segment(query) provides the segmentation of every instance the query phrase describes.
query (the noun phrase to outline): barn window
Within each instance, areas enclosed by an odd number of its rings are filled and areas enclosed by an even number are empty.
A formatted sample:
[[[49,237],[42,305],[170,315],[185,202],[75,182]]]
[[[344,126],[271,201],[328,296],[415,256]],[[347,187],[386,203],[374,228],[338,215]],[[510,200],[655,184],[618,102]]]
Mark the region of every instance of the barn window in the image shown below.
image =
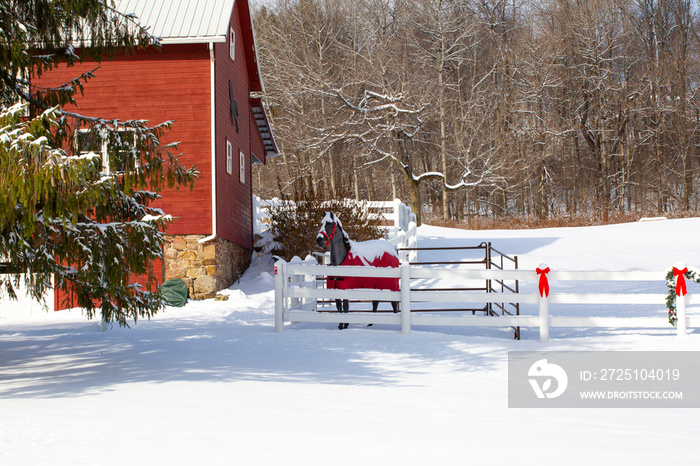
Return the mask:
[[[93,152],[98,154],[102,154],[102,141],[99,135],[86,129],[78,129],[75,136],[76,142],[76,149],[79,155],[84,155]]]
[[[233,28],[230,28],[230,55],[231,59],[235,61],[235,33]]]
[[[226,169],[228,174],[232,174],[232,168],[233,164],[232,159],[233,155],[232,154],[232,146],[231,142],[227,140],[227,152],[226,165]]]
[[[134,150],[135,140],[135,133],[131,130],[126,129],[115,131],[110,133],[110,144],[116,148],[116,153],[110,158],[107,152],[107,144],[105,143],[103,154],[103,164],[107,165],[108,167],[107,173],[116,172],[124,172],[126,168],[126,161],[130,153]]]
[[[244,153],[242,151],[239,153],[240,163],[240,182],[245,185],[245,172],[246,162]]]
[[[84,155],[92,152],[102,157],[102,167],[105,174],[125,172],[126,167],[126,161],[129,155],[133,150],[135,143],[134,131],[130,129],[123,129],[110,132],[107,138],[103,137],[94,131],[86,129],[78,129],[75,135],[75,142],[76,152],[80,155]],[[108,150],[109,145],[115,150],[111,157]]]

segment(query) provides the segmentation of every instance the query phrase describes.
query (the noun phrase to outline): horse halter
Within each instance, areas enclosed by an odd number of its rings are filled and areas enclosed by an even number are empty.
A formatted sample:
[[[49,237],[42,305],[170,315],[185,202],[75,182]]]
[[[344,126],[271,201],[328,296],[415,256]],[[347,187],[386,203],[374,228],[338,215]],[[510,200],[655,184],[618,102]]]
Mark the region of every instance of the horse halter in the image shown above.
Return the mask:
[[[324,245],[324,247],[328,246],[334,237],[336,232],[337,224],[337,222],[334,222],[334,225],[332,230],[330,234],[325,233],[325,224],[323,228],[321,228],[320,233],[328,239]]]

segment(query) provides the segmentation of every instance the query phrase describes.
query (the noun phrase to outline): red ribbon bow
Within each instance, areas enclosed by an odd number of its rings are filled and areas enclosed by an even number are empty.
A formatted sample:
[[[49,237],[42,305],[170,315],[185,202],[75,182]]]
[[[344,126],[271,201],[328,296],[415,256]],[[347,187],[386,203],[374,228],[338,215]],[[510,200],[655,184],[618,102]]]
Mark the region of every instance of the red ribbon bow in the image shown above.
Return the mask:
[[[676,296],[683,296],[687,294],[687,287],[685,279],[685,275],[688,271],[687,267],[680,269],[673,267],[673,273],[676,278]]]
[[[550,272],[550,268],[546,267],[545,269],[536,268],[536,272],[539,276],[539,292],[541,297],[548,297],[549,293],[549,285],[548,280],[546,274]]]

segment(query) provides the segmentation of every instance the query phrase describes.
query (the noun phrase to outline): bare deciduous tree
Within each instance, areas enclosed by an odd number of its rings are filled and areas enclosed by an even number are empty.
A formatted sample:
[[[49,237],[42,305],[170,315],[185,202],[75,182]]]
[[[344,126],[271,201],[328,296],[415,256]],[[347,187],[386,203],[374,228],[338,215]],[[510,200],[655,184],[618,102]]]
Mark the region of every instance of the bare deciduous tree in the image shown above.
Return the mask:
[[[598,216],[604,220],[617,213],[697,209],[697,147],[700,127],[698,26],[691,0],[359,0],[282,0],[256,13],[261,62],[273,124],[283,157],[259,174],[265,194],[293,196],[300,191],[369,199],[397,196],[408,198],[419,216],[425,205],[433,206],[444,221],[473,214],[537,216],[568,215]]]

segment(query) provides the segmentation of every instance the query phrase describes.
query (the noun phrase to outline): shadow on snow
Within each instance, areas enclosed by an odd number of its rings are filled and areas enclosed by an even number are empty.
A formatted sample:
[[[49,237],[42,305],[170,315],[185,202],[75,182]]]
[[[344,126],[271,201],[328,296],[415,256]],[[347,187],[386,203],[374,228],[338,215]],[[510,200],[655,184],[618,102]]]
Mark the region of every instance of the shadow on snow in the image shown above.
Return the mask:
[[[115,328],[105,333],[98,332],[98,324],[45,327],[38,329],[0,329],[0,398],[25,397],[61,397],[100,393],[128,383],[164,383],[176,381],[215,382],[258,381],[358,385],[406,385],[405,374],[428,373],[437,363],[452,371],[488,370],[494,359],[479,344],[460,335],[450,336],[426,333],[403,337],[392,326],[385,329],[359,329],[341,332],[334,328],[296,326],[280,334],[274,334],[270,316],[242,317],[235,312],[220,321],[197,321],[193,319],[141,321],[130,329]]]

